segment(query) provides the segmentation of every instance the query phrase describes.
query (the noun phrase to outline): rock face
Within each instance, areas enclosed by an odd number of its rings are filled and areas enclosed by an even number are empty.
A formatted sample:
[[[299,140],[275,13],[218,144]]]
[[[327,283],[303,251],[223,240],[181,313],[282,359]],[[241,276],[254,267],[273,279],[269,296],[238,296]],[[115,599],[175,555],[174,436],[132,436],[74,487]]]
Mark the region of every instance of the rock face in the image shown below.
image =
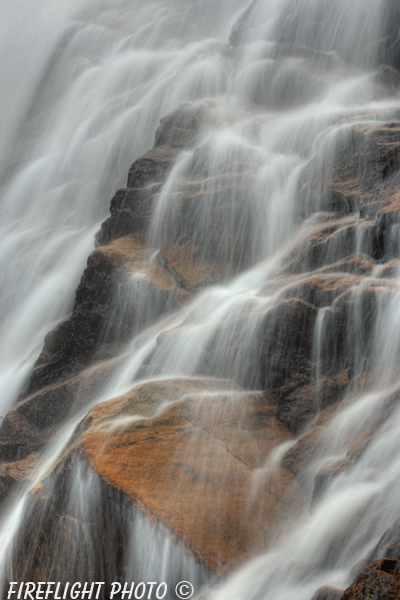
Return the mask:
[[[181,379],[152,382],[140,385],[122,397],[94,407],[78,427],[68,450],[54,472],[33,493],[39,501],[36,511],[41,514],[40,503],[46,498],[47,492],[78,464],[89,464],[107,489],[128,499],[152,521],[169,530],[192,555],[213,571],[222,575],[250,556],[268,547],[278,535],[289,514],[301,509],[304,499],[301,489],[291,473],[283,467],[265,475],[260,482],[260,493],[254,501],[249,501],[248,492],[254,472],[262,467],[270,451],[277,445],[291,439],[291,434],[275,415],[275,406],[260,393],[248,393],[226,382]],[[51,568],[45,561],[50,559],[39,543],[31,553],[35,571],[24,572],[25,579],[51,572],[55,577],[56,564],[51,560]],[[55,527],[53,509],[49,509],[41,526],[44,532]],[[68,509],[69,492],[57,509],[62,515]],[[70,576],[64,563],[63,579]],[[62,532],[52,531],[56,537]],[[124,576],[118,568],[116,574]]]
[[[183,105],[162,119],[155,137],[155,147],[131,164],[127,184],[111,199],[110,216],[102,225],[76,293],[74,310],[49,333],[26,387],[0,428],[0,499],[5,499],[23,480],[28,487],[43,448],[72,416],[88,411],[58,461],[30,494],[30,504],[11,562],[24,581],[104,580],[108,582],[140,574],[139,559],[130,558],[128,532],[144,522],[159,545],[171,540],[181,562],[185,557],[203,573],[224,576],[277,541],[287,525],[300,511],[318,506],[332,482],[362,457],[378,429],[391,417],[400,397],[398,388],[383,398],[380,409],[368,417],[362,430],[346,434],[332,456],[323,454],[329,427],[340,410],[350,406],[378,375],[370,369],[374,357],[373,337],[396,292],[399,243],[395,233],[400,222],[400,126],[398,122],[353,124],[339,133],[332,158],[322,151],[304,167],[297,192],[297,217],[306,223],[256,290],[245,288],[242,302],[230,305],[228,281],[256,259],[250,203],[259,199],[258,164],[254,155],[235,153],[225,163],[216,155],[210,168],[210,147],[200,134],[212,120],[205,107]],[[398,526],[394,527],[366,560],[361,575],[345,592],[325,587],[318,591],[315,600],[387,599],[398,596]],[[294,58],[309,64],[307,73],[298,68],[305,99],[318,69],[336,69],[332,56],[282,42],[274,48],[279,69]],[[133,388],[123,396],[98,404],[102,391],[121,365],[134,335],[142,353],[130,376]],[[189,375],[181,365],[175,374],[172,358],[178,347],[181,357],[192,352],[199,359]],[[221,286],[213,301],[220,311],[212,325],[208,323],[207,293],[210,286]],[[252,3],[234,29],[230,43],[240,45],[242,24],[249,20],[258,2]],[[261,79],[251,92],[254,104],[269,104]],[[71,496],[84,497],[86,478],[93,493],[86,503]],[[166,186],[172,215],[162,212]],[[391,365],[396,369],[398,357],[394,352]],[[75,550],[66,554],[67,543]]]
[[[308,214],[315,207],[331,212],[339,212],[345,215],[359,211],[361,216],[369,221],[376,219],[377,227],[375,244],[373,249],[376,259],[382,258],[390,249],[383,248],[379,242],[379,235],[383,229],[396,222],[398,218],[398,189],[400,173],[399,152],[399,126],[397,122],[379,124],[350,125],[338,133],[335,142],[334,156],[327,162],[326,156],[316,157],[302,176],[304,182],[301,186],[300,204]],[[383,235],[383,239],[389,240],[391,236]],[[321,172],[325,173],[321,180]]]
[[[130,168],[126,188],[118,190],[111,202],[110,210],[111,216],[102,224],[101,229],[96,236],[97,244],[102,245],[108,244],[113,240],[131,233],[140,238],[145,237],[148,231],[153,207],[157,200],[161,187],[180,155],[182,150],[192,145],[195,139],[201,123],[202,109],[183,105],[162,119],[155,137],[155,147],[135,161]]]
[[[400,576],[397,561],[384,558],[374,562],[367,567],[358,577],[352,585],[343,593],[342,600],[359,600],[369,597],[375,600],[386,600],[398,598],[400,594]]]
[[[293,508],[293,503],[301,505],[301,492],[288,472],[283,469],[269,478],[262,487],[261,498],[248,507],[248,492],[253,470],[261,467],[272,448],[291,438],[290,433],[275,417],[273,408],[258,394],[251,395],[240,391],[229,391],[225,399],[223,390],[215,395],[215,383],[172,381],[158,384],[162,397],[173,399],[171,407],[152,419],[125,426],[107,443],[109,436],[97,427],[109,410],[118,416],[138,413],[136,405],[138,395],[147,394],[155,398],[150,384],[134,391],[127,397],[111,405],[94,409],[88,416],[90,427],[79,443],[94,469],[108,484],[121,490],[147,513],[166,525],[193,550],[194,555],[214,571],[222,574],[242,561],[244,557],[259,551],[270,543],[279,532],[279,521],[283,522]],[[185,399],[179,402],[174,401],[179,394],[179,388],[184,389]],[[263,498],[264,494],[270,499],[266,504]]]

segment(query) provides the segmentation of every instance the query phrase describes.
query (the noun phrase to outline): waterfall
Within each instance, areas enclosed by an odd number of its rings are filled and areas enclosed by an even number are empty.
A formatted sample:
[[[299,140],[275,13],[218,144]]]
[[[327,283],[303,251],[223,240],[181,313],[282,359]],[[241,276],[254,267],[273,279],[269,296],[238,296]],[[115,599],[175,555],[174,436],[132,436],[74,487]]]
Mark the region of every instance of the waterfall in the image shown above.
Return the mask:
[[[109,600],[111,582],[164,582],[172,600],[177,581],[192,582],[196,596],[216,600],[310,600],[320,587],[332,586],[334,596],[319,596],[317,600],[338,600],[370,560],[399,558],[379,541],[398,518],[400,419],[400,289],[399,285],[400,101],[400,8],[393,0],[170,0],[68,0],[60,7],[50,0],[37,0],[34,9],[8,0],[0,8],[0,60],[3,67],[1,136],[0,370],[0,582],[4,598],[10,582],[105,582],[100,598]]]

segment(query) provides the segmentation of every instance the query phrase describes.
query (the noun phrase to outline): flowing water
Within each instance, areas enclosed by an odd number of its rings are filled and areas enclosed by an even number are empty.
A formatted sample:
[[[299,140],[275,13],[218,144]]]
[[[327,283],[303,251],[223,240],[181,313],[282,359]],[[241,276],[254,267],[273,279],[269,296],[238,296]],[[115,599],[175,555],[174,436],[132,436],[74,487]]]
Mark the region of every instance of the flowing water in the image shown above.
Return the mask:
[[[355,125],[398,119],[400,98],[377,84],[384,38],[396,20],[397,5],[386,0],[258,0],[247,6],[237,0],[66,1],[61,8],[49,0],[37,0],[34,9],[21,2],[2,2],[0,56],[3,69],[1,92],[1,220],[0,397],[2,418],[15,403],[29,376],[47,333],[72,310],[75,292],[101,222],[108,216],[109,202],[116,188],[124,186],[130,163],[153,146],[158,120],[184,102],[203,108],[206,114],[195,149],[184,151],[165,184],[153,214],[149,237],[156,252],[162,240],[186,234],[205,250],[205,257],[240,266],[241,271],[224,284],[203,289],[183,310],[163,317],[150,308],[146,326],[127,348],[120,366],[96,402],[114,397],[131,388],[142,363],[156,365],[149,377],[199,376],[232,379],[247,389],[258,389],[262,382],[252,366],[265,311],[289,295],[292,284],[304,285],[312,268],[306,253],[290,281],[284,279],[273,291],[260,293],[298,243],[324,227],[323,198],[315,200],[313,210],[299,214],[298,193],[304,168],[311,164],[320,183]],[[335,479],[313,511],[293,520],[276,547],[243,567],[214,593],[216,599],[309,599],[321,584],[348,585],[350,571],[399,515],[396,498],[400,492],[400,416],[395,411],[375,436],[357,463]],[[362,372],[366,361],[378,373],[369,389],[330,421],[327,439],[319,457],[309,466],[309,483],[328,457],[343,457],[346,440],[360,432],[388,393],[400,384],[400,373],[393,368],[400,355],[400,291],[394,278],[390,303],[379,291],[371,346],[364,345],[362,287],[379,284],[384,265],[378,264],[369,277],[351,287],[354,309],[345,332],[355,374]],[[127,541],[132,562],[144,577],[160,581],[180,576],[203,584],[210,574],[195,567],[138,514],[132,514],[132,534]],[[2,571],[7,579],[8,555],[23,518],[32,513],[28,491],[33,484],[20,489],[20,501],[2,509]],[[325,247],[319,268],[353,254],[373,255],[369,229],[355,212],[347,218],[357,229],[352,248],[342,256],[343,239],[339,231]],[[331,358],[329,307],[321,303],[314,338],[317,380],[328,372]],[[76,472],[68,492],[84,522],[84,511],[97,511],[96,476]],[[82,414],[74,414],[46,449],[34,482],[38,482],[61,454]],[[185,223],[176,197],[184,179],[201,179],[205,199]],[[293,44],[316,52],[277,60],[276,51],[285,44]],[[269,466],[282,458],[287,445],[271,456],[256,477],[267,477]],[[178,333],[157,345],[159,333],[183,324]],[[398,256],[397,229],[393,227],[389,261]],[[138,296],[144,307],[148,301],[146,288],[124,291]],[[212,342],[217,360],[207,363],[205,348]],[[219,194],[219,175],[229,182],[225,195]],[[67,535],[95,539],[92,533],[74,531]],[[236,339],[243,341],[235,353],[228,351]],[[236,320],[237,326],[226,330],[220,324]],[[274,373],[266,371],[264,385],[273,380]],[[258,492],[256,480],[248,498]],[[92,552],[88,541],[84,553]]]

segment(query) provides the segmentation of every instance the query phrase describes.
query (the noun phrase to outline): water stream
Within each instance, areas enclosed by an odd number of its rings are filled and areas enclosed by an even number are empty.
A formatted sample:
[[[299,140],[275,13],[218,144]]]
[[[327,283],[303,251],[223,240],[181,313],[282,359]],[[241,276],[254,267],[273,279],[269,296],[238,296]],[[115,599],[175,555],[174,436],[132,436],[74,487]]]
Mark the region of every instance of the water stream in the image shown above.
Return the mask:
[[[134,0],[67,0],[61,8],[50,0],[37,0],[34,9],[23,3],[3,2],[0,8],[0,60],[3,70],[0,100],[3,117],[0,126],[1,219],[0,264],[0,411],[3,419],[26,384],[47,333],[72,310],[76,288],[94,245],[94,235],[108,214],[110,199],[117,188],[124,187],[131,162],[153,146],[159,119],[185,102],[207,111],[195,148],[184,151],[172,170],[153,211],[149,237],[154,252],[164,240],[184,234],[205,250],[205,259],[217,258],[229,267],[226,282],[202,290],[181,310],[162,316],[150,308],[145,327],[128,344],[113,375],[92,404],[119,396],[143,378],[139,367],[150,364],[146,379],[201,376],[234,381],[249,390],[261,389],[259,374],[252,367],[265,314],[325,266],[354,254],[373,256],[370,229],[354,209],[346,219],[357,231],[349,251],[339,225],[314,266],[306,251],[301,268],[271,285],[292,250],[325,227],[323,196],[305,194],[310,210],[299,211],[299,195],[304,169],[312,165],[318,188],[351,131],[372,122],[396,121],[400,113],[400,96],[379,83],[383,38],[388,35],[396,6],[386,0],[261,0],[251,3],[243,19],[244,0],[149,0],[145,3]],[[320,585],[347,586],[351,568],[368,553],[399,515],[397,499],[400,489],[400,415],[396,407],[359,459],[332,482],[312,512],[306,511],[289,523],[276,547],[246,564],[212,593],[215,600],[310,599]],[[396,361],[400,356],[400,287],[392,275],[390,302],[380,288],[384,262],[351,286],[353,312],[347,323],[345,343],[351,348],[353,376],[363,373],[366,362],[375,374],[370,386],[330,421],[322,450],[306,471],[307,487],[328,457],[344,458],[348,441],[364,429],[386,398],[400,383]],[[131,562],[142,576],[164,581],[180,577],[206,584],[211,574],[183,558],[171,542],[136,512],[129,541]],[[9,578],[9,553],[24,518],[35,510],[28,492],[56,463],[87,408],[72,415],[46,448],[34,479],[19,490],[20,501],[4,506],[0,523],[2,576]],[[332,357],[330,310],[337,306],[321,302],[314,338],[317,380],[327,375]],[[95,512],[98,501],[96,475],[76,472],[69,492],[79,511]],[[201,192],[205,199],[186,223],[178,197],[185,180],[202,181]],[[377,291],[376,315],[369,345],[363,339],[363,292],[373,286]],[[290,445],[286,442],[257,471],[248,502]],[[276,59],[276,52],[287,44],[313,50],[314,54]],[[82,536],[88,556],[94,532],[67,533],[65,555],[68,562],[68,535]],[[397,229],[393,229],[389,261],[398,256]],[[148,301],[146,287],[123,292],[137,295],[144,306]],[[219,194],[219,176],[224,175],[229,192]],[[176,327],[178,332],[157,343],[159,335]],[[272,386],[274,373],[267,371],[263,385]],[[208,363],[206,350],[212,345],[216,360]],[[238,338],[242,344],[234,353],[230,350]],[[241,273],[230,272],[232,264],[240,265]]]

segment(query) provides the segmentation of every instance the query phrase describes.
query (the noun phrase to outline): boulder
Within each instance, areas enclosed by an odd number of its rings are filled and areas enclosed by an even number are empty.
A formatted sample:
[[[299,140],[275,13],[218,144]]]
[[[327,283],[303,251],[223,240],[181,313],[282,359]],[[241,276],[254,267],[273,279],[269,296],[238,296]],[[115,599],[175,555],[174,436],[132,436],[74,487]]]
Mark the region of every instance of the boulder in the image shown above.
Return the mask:
[[[253,502],[249,502],[248,493],[255,471],[263,467],[271,450],[280,444],[291,439],[291,433],[272,415],[270,403],[265,404],[262,394],[246,392],[228,382],[211,380],[175,379],[141,384],[120,398],[95,406],[78,426],[66,453],[55,469],[34,493],[46,496],[46,490],[60,484],[65,496],[60,492],[56,497],[59,526],[53,519],[51,505],[40,513],[45,520],[41,530],[47,531],[46,519],[51,519],[54,541],[59,538],[63,517],[69,502],[68,477],[83,465],[89,464],[101,483],[104,504],[102,513],[109,511],[108,497],[120,502],[119,514],[120,524],[112,539],[118,538],[125,518],[122,508],[127,501],[155,524],[159,530],[172,536],[198,560],[216,573],[223,575],[254,555],[265,549],[278,537],[288,517],[304,506],[304,495],[290,471],[281,467],[258,480],[259,491]],[[36,545],[29,551],[43,580],[52,572],[51,563],[44,563],[43,550]],[[21,534],[20,546],[31,542],[26,528]],[[125,558],[120,552],[120,565],[115,573],[121,573]],[[47,544],[46,561],[53,551],[49,540]],[[104,530],[100,528],[97,536],[104,535]],[[29,571],[24,577],[33,576]],[[78,573],[67,573],[72,577]]]
[[[359,430],[350,432],[342,438],[342,445],[339,451],[342,454],[351,462],[357,461],[373,439],[379,429],[391,416],[394,410],[398,407],[400,399],[400,391],[398,387],[389,394],[382,394],[380,402],[376,409],[363,421],[362,426]],[[338,413],[357,401],[364,393],[369,393],[377,378],[382,376],[382,372],[376,371],[367,371],[356,377],[352,383],[351,390],[342,399],[316,414],[310,425],[314,427],[323,426],[327,426],[335,417]]]
[[[383,558],[372,563],[360,574],[352,585],[343,592],[342,600],[364,600],[368,598],[372,600],[394,600],[400,597],[400,574],[398,562],[394,560]]]
[[[152,149],[133,163],[129,171],[127,187],[119,189],[111,200],[110,207],[111,216],[103,222],[100,229],[95,235],[97,245],[101,246],[109,244],[113,240],[131,234],[141,239],[145,239],[150,222],[154,203],[162,186],[180,154],[179,150],[170,146],[160,146]]]
[[[294,507],[289,491],[295,483],[285,468],[269,478],[252,507],[248,507],[247,492],[253,470],[262,466],[270,451],[278,444],[291,438],[290,433],[270,413],[268,404],[265,413],[261,395],[236,391],[211,393],[216,383],[188,381],[171,381],[143,385],[121,400],[95,408],[89,415],[90,426],[79,445],[89,459],[93,468],[109,485],[119,488],[149,515],[154,517],[172,530],[191,548],[195,555],[214,571],[223,573],[242,562],[245,557],[266,547],[278,534],[279,524]],[[105,426],[99,427],[101,421],[111,416],[135,414],[138,410],[136,403],[143,393],[153,395],[152,389],[158,386],[163,395],[178,397],[184,384],[184,399],[174,403],[161,414],[149,420],[133,421],[127,416],[126,426],[121,416],[121,427],[110,437]]]
[[[246,95],[251,102],[269,110],[276,110],[289,109],[311,101],[325,90],[327,70],[325,65],[316,64],[308,59],[303,59],[300,55],[295,58],[276,60],[269,58],[253,63],[246,71],[244,75],[244,87]]]

